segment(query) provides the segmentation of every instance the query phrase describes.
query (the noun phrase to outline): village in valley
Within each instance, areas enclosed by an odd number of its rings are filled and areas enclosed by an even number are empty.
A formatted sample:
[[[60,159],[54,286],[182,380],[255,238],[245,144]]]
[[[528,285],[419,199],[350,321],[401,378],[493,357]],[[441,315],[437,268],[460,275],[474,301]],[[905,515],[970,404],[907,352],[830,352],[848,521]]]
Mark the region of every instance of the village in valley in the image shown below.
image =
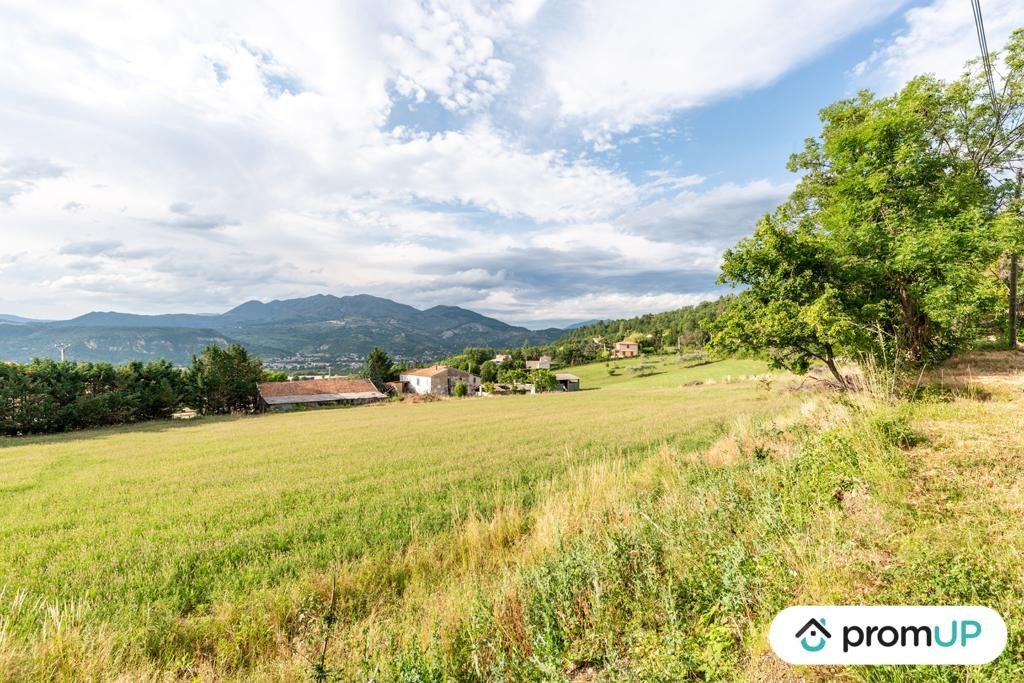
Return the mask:
[[[533,394],[549,391],[573,392],[581,389],[581,379],[573,373],[552,371],[553,357],[546,355],[522,360],[522,368],[510,368],[517,362],[513,353],[499,353],[481,366],[487,366],[478,374],[451,365],[441,364],[403,369],[398,374],[398,379],[374,382],[372,378],[317,376],[259,383],[258,412],[281,411],[330,405],[357,405],[404,397],[428,398],[524,394]],[[608,354],[609,358],[618,359],[639,357],[641,351],[639,342],[626,339],[613,344]],[[594,343],[600,343],[600,338],[594,338]]]

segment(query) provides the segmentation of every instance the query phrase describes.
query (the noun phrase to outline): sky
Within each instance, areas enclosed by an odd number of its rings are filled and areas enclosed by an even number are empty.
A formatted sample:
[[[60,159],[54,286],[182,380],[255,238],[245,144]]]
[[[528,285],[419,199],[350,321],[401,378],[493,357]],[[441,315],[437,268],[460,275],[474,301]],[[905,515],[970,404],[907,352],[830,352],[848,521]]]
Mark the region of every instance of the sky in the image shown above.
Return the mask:
[[[797,179],[785,169],[788,156],[819,130],[818,109],[864,88],[887,94],[917,73],[956,77],[978,48],[967,0],[734,0],[730,2],[581,0],[447,1],[224,2],[0,2],[0,313],[55,320],[101,309],[141,313],[221,312],[248,300],[370,293],[417,306],[458,305],[532,328],[667,310],[719,296],[727,290],[715,284],[722,251],[752,231],[757,219],[785,199]],[[1024,19],[1020,0],[982,0],[989,45],[995,50]]]

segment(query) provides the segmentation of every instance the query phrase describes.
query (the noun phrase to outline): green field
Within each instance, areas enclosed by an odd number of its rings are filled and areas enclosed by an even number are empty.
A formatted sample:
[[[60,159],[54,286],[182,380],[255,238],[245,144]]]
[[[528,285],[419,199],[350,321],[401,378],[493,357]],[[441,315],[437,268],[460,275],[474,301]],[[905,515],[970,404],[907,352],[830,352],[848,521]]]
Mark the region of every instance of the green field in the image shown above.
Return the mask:
[[[732,361],[689,367],[673,358],[655,359],[654,374],[638,378],[623,363],[576,368],[585,391],[534,396],[489,397],[139,426],[0,442],[0,680],[559,681],[1012,681],[1024,678],[1024,531],[1020,524],[1024,452],[1020,438],[1024,362],[1016,353],[968,355],[945,367],[915,402],[830,393],[814,383],[767,377],[755,361]],[[983,604],[1003,614],[1010,634],[1006,652],[991,665],[967,667],[788,667],[769,651],[766,632],[776,612],[793,604]]]
[[[294,616],[299,607],[287,604],[329,573],[351,574],[357,567],[386,566],[399,556],[501,511],[517,510],[526,527],[532,507],[555,498],[589,466],[613,464],[625,473],[663,446],[687,452],[709,446],[742,415],[770,415],[796,403],[793,395],[768,391],[741,377],[765,371],[761,363],[734,360],[690,368],[666,357],[651,376],[611,375],[603,363],[576,369],[585,389],[579,392],[400,404],[108,429],[50,437],[0,441],[0,569],[0,662],[28,677],[45,678],[81,669],[87,659],[104,678],[114,669],[190,672],[204,666],[240,675],[266,658],[281,658],[280,634],[238,634],[237,611],[276,600],[281,613]],[[78,643],[72,654],[53,647],[55,613],[68,630],[59,644]],[[252,638],[257,645],[220,642],[225,638]],[[222,625],[210,625],[227,611],[235,615]]]

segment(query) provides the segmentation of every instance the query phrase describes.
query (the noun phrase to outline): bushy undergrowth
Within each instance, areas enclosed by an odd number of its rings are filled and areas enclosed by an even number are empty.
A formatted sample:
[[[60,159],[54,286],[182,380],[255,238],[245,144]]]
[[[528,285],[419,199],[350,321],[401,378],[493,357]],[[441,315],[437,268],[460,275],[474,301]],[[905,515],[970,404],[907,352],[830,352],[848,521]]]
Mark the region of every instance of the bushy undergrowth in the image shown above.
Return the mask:
[[[824,426],[811,419],[780,429],[776,423],[761,423],[725,439],[741,442],[735,463],[713,463],[674,451],[657,458],[652,485],[603,513],[606,523],[588,528],[534,565],[522,568],[496,588],[475,595],[470,608],[452,629],[366,653],[356,669],[342,670],[364,680],[603,680],[628,681],[833,679],[839,670],[808,669],[797,672],[775,659],[766,646],[767,625],[779,610],[793,604],[848,603],[994,604],[1013,594],[1016,569],[1007,556],[996,562],[983,551],[949,556],[927,548],[909,549],[909,564],[890,556],[903,550],[890,541],[916,522],[910,494],[916,463],[904,450],[922,440],[911,427],[908,407],[850,405],[833,409]],[[980,667],[941,667],[850,669],[843,677],[879,680],[1011,680],[1022,655],[1019,639],[1011,639],[1010,650],[996,665]]]

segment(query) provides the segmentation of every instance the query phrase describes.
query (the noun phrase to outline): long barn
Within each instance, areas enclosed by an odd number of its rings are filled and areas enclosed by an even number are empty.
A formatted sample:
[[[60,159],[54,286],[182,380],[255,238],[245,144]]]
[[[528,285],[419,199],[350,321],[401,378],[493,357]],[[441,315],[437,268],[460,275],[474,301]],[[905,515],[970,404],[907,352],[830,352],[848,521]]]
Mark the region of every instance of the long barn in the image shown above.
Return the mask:
[[[356,404],[372,402],[386,398],[370,381],[364,379],[333,378],[325,379],[262,383],[258,385],[260,397],[259,406],[260,412],[271,410],[290,410],[299,405],[316,406],[326,404]]]

